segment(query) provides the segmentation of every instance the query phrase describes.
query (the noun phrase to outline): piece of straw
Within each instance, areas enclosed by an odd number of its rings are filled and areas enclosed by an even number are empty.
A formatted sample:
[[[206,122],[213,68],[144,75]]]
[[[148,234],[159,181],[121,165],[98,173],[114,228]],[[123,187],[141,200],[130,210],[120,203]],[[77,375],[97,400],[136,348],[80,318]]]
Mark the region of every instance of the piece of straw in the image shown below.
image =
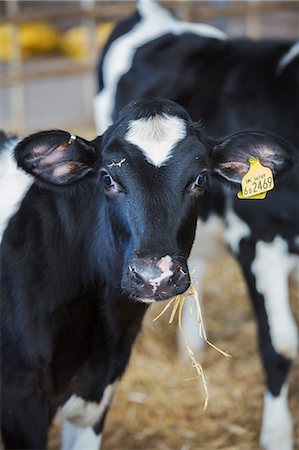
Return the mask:
[[[178,312],[178,326],[180,330],[187,352],[197,373],[196,379],[201,378],[205,394],[204,411],[207,407],[209,398],[207,384],[202,366],[196,359],[193,352],[188,343],[182,327],[182,313],[185,303],[186,299],[189,297],[193,297],[195,301],[196,309],[196,314],[197,320],[199,324],[199,328],[200,336],[204,339],[206,343],[227,358],[231,358],[231,355],[223,351],[216,346],[208,340],[204,325],[197,289],[192,284],[189,289],[184,293],[172,298],[167,304],[159,315],[155,317],[153,321],[157,320],[169,309],[171,305],[173,306],[168,323],[171,324]]]

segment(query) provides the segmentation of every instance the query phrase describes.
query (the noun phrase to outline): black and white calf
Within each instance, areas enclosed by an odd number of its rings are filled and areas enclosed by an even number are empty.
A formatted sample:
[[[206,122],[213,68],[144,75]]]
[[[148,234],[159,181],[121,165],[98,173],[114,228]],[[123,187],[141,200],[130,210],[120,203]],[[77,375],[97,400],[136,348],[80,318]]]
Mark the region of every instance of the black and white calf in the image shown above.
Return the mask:
[[[247,39],[230,39],[221,31],[210,26],[179,21],[165,9],[151,1],[140,1],[136,14],[118,25],[108,41],[103,53],[99,69],[99,93],[95,99],[95,115],[99,130],[104,131],[128,101],[159,96],[167,97],[183,105],[194,120],[203,120],[206,132],[213,136],[221,136],[242,129],[259,129],[281,135],[299,149],[299,42],[275,41],[251,41]],[[232,197],[221,187],[205,190],[199,212],[199,221],[193,255],[196,259],[195,265],[203,270],[205,261],[217,253],[217,244],[226,243],[241,265],[249,289],[258,326],[260,348],[266,375],[267,391],[265,396],[261,443],[267,449],[288,450],[292,448],[292,420],[288,408],[287,391],[287,375],[292,361],[296,357],[298,349],[298,331],[289,306],[288,275],[297,268],[299,249],[299,171],[298,166],[284,183],[273,191],[262,201],[242,201]],[[192,323],[193,316],[183,317],[185,332],[196,350],[201,346],[196,324]]]
[[[103,135],[90,142],[59,130],[39,132],[22,140],[14,150],[18,166],[34,177],[34,181],[4,233],[1,250],[2,323],[1,351],[2,387],[1,416],[2,438],[8,449],[46,449],[47,430],[57,410],[63,419],[63,449],[98,449],[105,417],[117,382],[125,370],[134,341],[149,303],[184,292],[189,286],[187,260],[194,238],[199,200],[207,184],[219,181],[238,186],[241,178],[248,169],[248,157],[255,154],[278,177],[293,167],[299,155],[284,140],[258,132],[239,132],[217,142],[209,138],[198,123],[192,121],[186,111],[173,101],[157,100],[134,102],[124,110],[117,121]]]

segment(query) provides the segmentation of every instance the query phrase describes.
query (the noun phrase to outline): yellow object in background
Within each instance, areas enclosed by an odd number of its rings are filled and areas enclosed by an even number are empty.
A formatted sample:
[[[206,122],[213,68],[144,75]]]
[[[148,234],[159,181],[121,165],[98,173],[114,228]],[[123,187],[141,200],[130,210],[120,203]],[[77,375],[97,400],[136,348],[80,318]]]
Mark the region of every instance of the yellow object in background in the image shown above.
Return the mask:
[[[4,23],[0,25],[0,61],[7,62],[13,58],[13,48],[15,39],[19,40],[21,54],[23,58],[34,56],[48,55],[55,53],[61,53],[73,59],[84,59],[88,54],[88,29],[83,26],[74,27],[63,33],[61,33],[53,26],[43,22],[36,22],[32,23],[24,23],[18,29],[9,23]],[[113,28],[115,22],[105,22],[96,26],[95,41],[94,47],[98,50],[102,48]]]
[[[5,23],[0,25],[0,60],[5,62],[10,60],[12,56],[12,52],[13,32],[13,27],[9,24]]]
[[[50,53],[57,51],[59,49],[60,41],[60,36],[57,30],[52,26],[45,23],[27,23],[22,25],[20,30],[20,34],[22,53],[25,57],[28,56],[37,54]]]
[[[83,59],[87,57],[88,51],[88,29],[83,26],[78,26],[67,31],[63,34],[61,44],[61,49],[64,54],[72,58],[77,59]],[[96,30],[96,39],[95,46],[98,51],[105,43],[114,26],[114,22],[105,22],[97,25]]]
[[[12,59],[13,55],[13,50],[14,40],[18,38],[22,57],[53,53],[59,49],[60,45],[60,36],[58,31],[52,26],[46,23],[40,22],[35,22],[33,23],[25,23],[20,26],[17,31],[10,23],[5,23],[0,25],[0,60],[6,62]],[[13,35],[17,32],[17,36]]]

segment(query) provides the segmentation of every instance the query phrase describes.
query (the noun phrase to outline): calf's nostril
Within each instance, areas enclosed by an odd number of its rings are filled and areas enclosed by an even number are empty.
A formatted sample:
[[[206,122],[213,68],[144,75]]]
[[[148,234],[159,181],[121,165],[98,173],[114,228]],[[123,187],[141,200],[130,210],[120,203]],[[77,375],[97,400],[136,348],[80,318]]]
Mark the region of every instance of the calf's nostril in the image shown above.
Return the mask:
[[[135,269],[130,266],[129,265],[129,269],[131,277],[134,281],[136,283],[137,287],[142,289],[143,288],[145,287],[145,281],[142,277],[142,276],[137,273]]]
[[[140,276],[136,274],[135,281],[136,279],[136,283],[138,287],[138,288],[143,289],[145,286],[145,281]]]
[[[182,293],[188,288],[188,279],[189,279],[187,271],[182,265],[167,255],[159,259],[157,258],[134,258],[128,266],[127,275],[128,286],[133,291],[137,291],[139,295],[150,297],[165,298]]]

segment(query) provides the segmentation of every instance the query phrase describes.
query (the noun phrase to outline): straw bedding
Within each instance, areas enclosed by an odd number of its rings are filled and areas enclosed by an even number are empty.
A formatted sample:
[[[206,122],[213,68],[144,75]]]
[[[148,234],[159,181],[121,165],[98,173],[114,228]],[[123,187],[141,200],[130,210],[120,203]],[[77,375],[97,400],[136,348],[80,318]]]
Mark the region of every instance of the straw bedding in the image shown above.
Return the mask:
[[[153,319],[162,309],[162,305],[154,305],[147,315],[142,332],[134,349],[131,361],[126,373],[119,385],[106,423],[102,449],[107,450],[182,450],[209,449],[252,450],[257,448],[262,412],[263,376],[255,339],[255,326],[243,281],[236,263],[231,259],[226,258],[210,264],[204,284],[205,324],[208,335],[212,342],[232,355],[232,359],[226,360],[219,353],[208,347],[200,359],[208,382],[209,394],[209,406],[205,412],[203,408],[204,394],[200,380],[185,380],[195,375],[189,358],[182,362],[178,357],[176,342],[176,325],[168,325],[166,316],[153,323]],[[292,369],[290,384],[291,409],[293,414],[296,436],[296,450],[299,450],[299,414],[298,410],[299,398],[299,360]],[[55,422],[49,437],[49,449],[54,450],[59,449],[59,423]],[[292,308],[299,323],[299,301],[298,288],[295,283],[291,283]]]

